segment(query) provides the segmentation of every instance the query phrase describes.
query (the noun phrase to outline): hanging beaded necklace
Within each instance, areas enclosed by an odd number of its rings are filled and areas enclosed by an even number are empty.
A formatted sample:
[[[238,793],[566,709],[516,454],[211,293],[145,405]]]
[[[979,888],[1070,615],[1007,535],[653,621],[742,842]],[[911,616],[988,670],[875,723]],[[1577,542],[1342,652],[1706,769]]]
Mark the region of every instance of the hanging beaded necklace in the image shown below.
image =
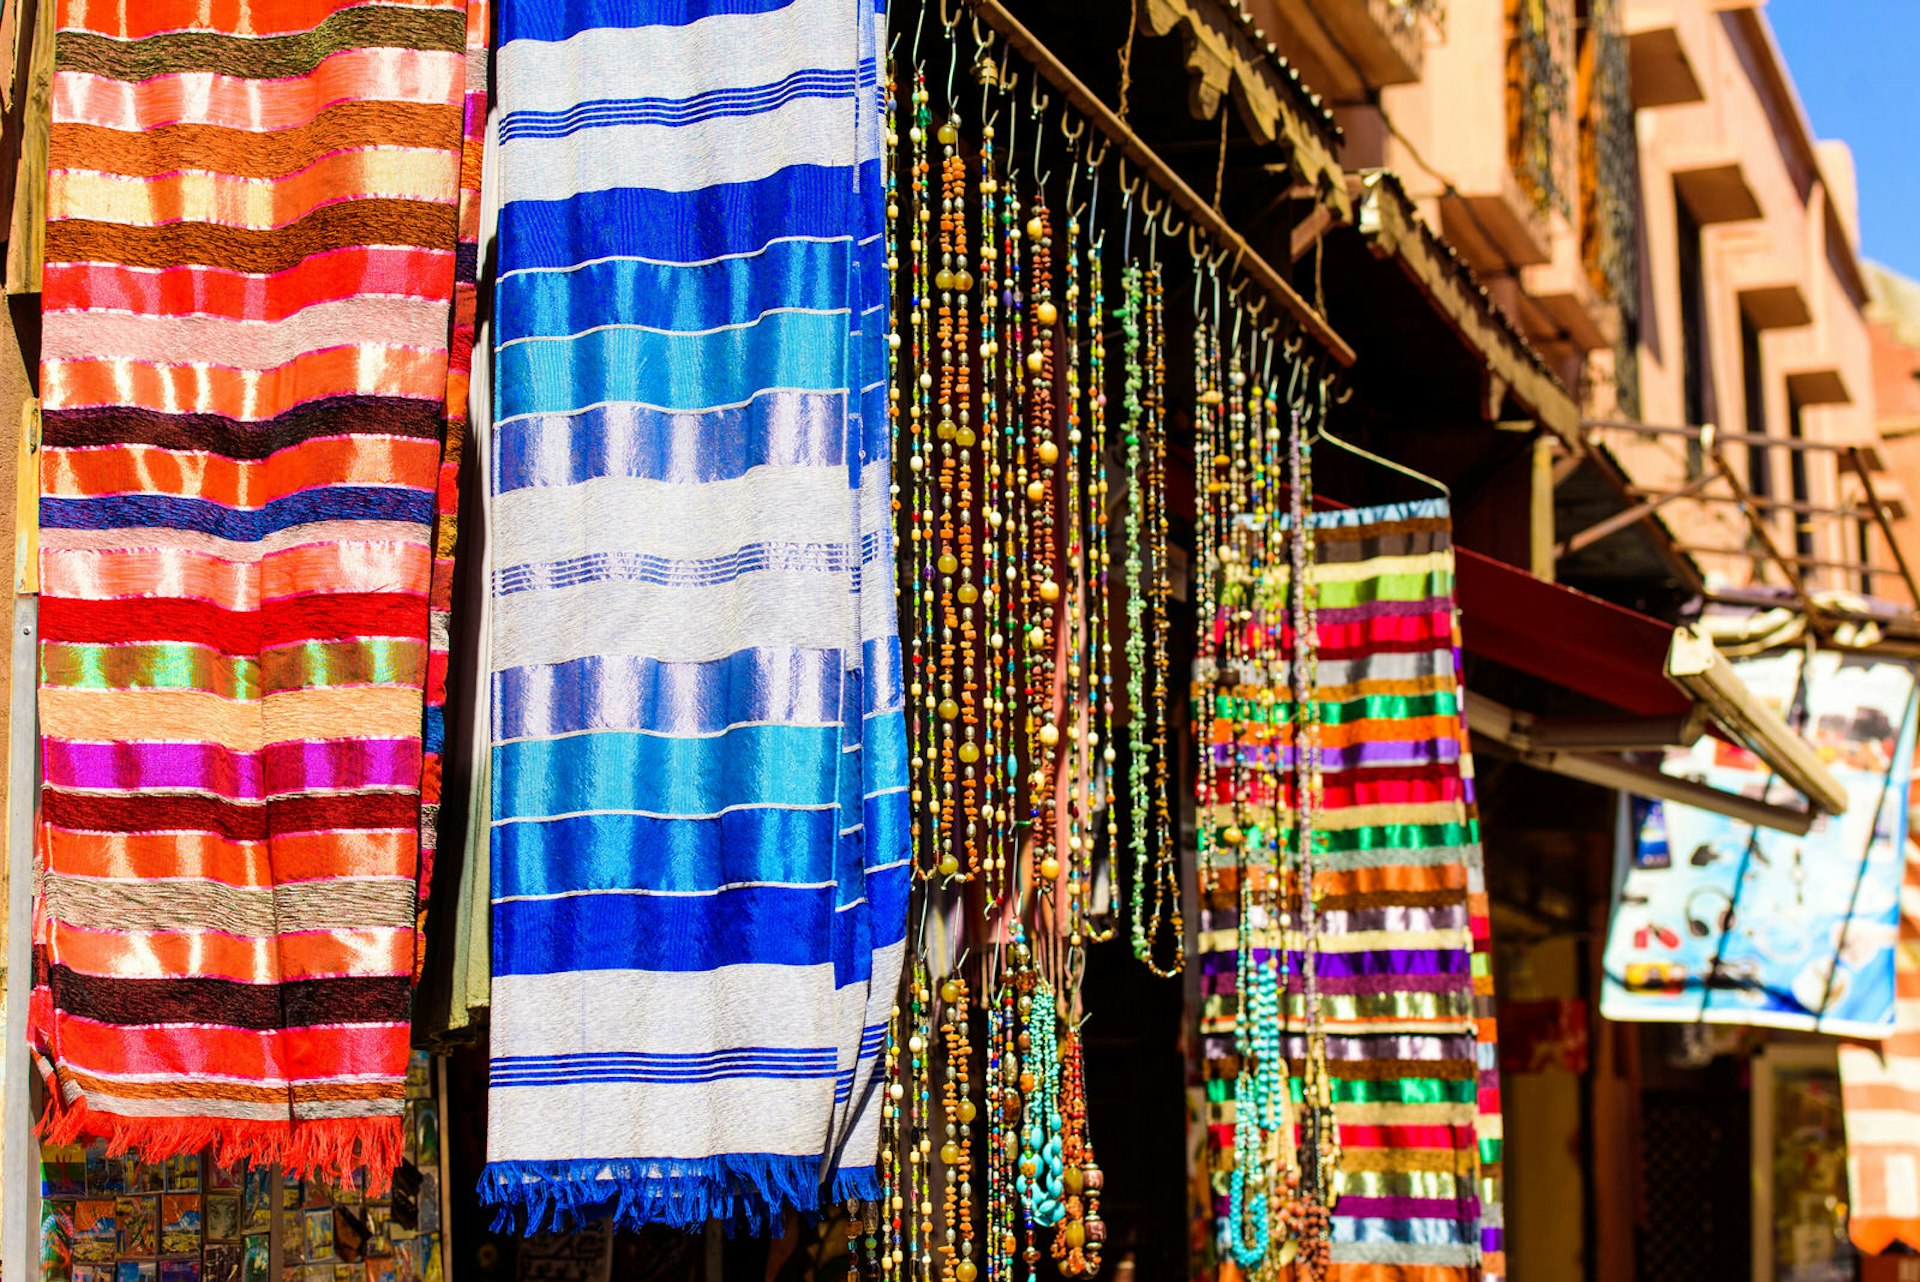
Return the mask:
[[[971,1054],[967,981],[960,974],[948,977],[941,985],[945,1047],[944,1118],[946,1134],[939,1154],[947,1176],[945,1191],[945,1238],[940,1247],[943,1258],[942,1278],[949,1282],[975,1282],[978,1267],[972,1262],[973,1229],[971,1124],[976,1114],[969,1087]]]
[[[939,776],[941,784],[941,830],[946,839],[939,849],[938,871],[948,878],[972,868],[977,830],[968,818],[977,808],[977,782],[969,757],[977,761],[975,686],[972,676],[973,632],[971,601],[975,595],[972,560],[972,447],[975,437],[969,406],[972,386],[968,304],[974,280],[968,268],[964,160],[958,153],[957,110],[938,130],[943,153],[940,228],[940,269],[934,281],[941,295],[938,333],[941,359],[939,382],[939,549],[936,561],[940,587],[939,686]]]
[[[910,307],[908,380],[913,399],[909,411],[910,448],[903,453],[909,474],[910,522],[908,568],[913,595],[909,635],[909,705],[911,709],[911,832],[918,876],[930,876],[941,842],[937,726],[931,641],[935,625],[934,576],[935,512],[933,494],[934,458],[931,446],[933,373],[928,349],[932,340],[931,291],[933,284],[928,267],[928,238],[932,214],[929,187],[928,141],[931,131],[931,114],[924,66],[916,66],[909,154],[910,197],[908,234]]]
[[[1085,749],[1086,806],[1103,817],[1109,861],[1117,858],[1119,847],[1118,809],[1113,790],[1118,756],[1113,739],[1114,702],[1112,632],[1110,613],[1110,549],[1106,340],[1106,305],[1102,235],[1093,235],[1088,244],[1088,269],[1091,298],[1086,314],[1089,333],[1089,498],[1086,505],[1089,526],[1086,543],[1091,564],[1086,574],[1090,592],[1087,652],[1089,727]],[[1110,918],[1103,930],[1094,925],[1084,897],[1075,942],[1102,943],[1113,938],[1115,928]],[[1081,854],[1083,896],[1094,893],[1096,837],[1089,827]]]
[[[1299,1245],[1300,1260],[1311,1279],[1324,1279],[1331,1265],[1330,1211],[1337,1192],[1338,1136],[1332,1108],[1322,1007],[1318,985],[1320,920],[1315,883],[1318,837],[1316,821],[1322,786],[1318,651],[1319,647],[1315,536],[1309,426],[1301,404],[1292,406],[1289,451],[1291,494],[1289,514],[1292,531],[1292,618],[1294,633],[1293,691],[1296,722],[1293,908],[1302,933],[1301,974],[1305,1031],[1298,1188],[1287,1209],[1288,1230]]]
[[[1031,572],[1027,640],[1030,651],[1027,663],[1028,719],[1031,737],[1028,755],[1032,768],[1029,811],[1039,891],[1050,896],[1059,873],[1056,792],[1060,735],[1054,699],[1061,588],[1055,577],[1058,488],[1054,481],[1060,453],[1055,438],[1053,387],[1054,372],[1053,331],[1059,313],[1052,299],[1052,241],[1050,217],[1043,193],[1037,192],[1033,213],[1025,227],[1031,260],[1033,297],[1031,343],[1024,360],[1028,375],[1030,435],[1033,439],[1033,467],[1025,489],[1032,515],[1028,559],[1038,568]]]
[[[981,292],[980,313],[980,361],[982,469],[984,518],[983,563],[979,596],[985,650],[983,654],[985,695],[979,751],[981,789],[978,822],[982,825],[979,875],[984,876],[991,897],[996,897],[1003,878],[1006,835],[1002,819],[1009,809],[1008,776],[1002,768],[1002,748],[1005,742],[1005,595],[1002,570],[1007,557],[1001,529],[1007,499],[1004,486],[1007,437],[1003,411],[1000,331],[1004,290],[996,275],[1000,258],[996,222],[998,180],[994,160],[995,131],[989,97],[999,78],[992,59],[981,59],[983,121],[978,183]]]

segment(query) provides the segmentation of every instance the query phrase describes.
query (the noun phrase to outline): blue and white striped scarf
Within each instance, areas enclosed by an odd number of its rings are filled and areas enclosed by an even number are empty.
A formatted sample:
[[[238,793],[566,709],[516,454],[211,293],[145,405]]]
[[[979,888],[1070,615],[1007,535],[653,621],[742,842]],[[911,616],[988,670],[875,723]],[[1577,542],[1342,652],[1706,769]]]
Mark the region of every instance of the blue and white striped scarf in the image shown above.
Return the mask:
[[[903,956],[910,875],[905,744],[889,498],[884,201],[876,67],[885,0],[504,0],[498,57],[500,211],[492,484],[492,1072],[484,1198],[522,1226],[567,1223],[611,1210],[621,1223],[765,1222],[784,1211],[874,1193],[879,1105],[873,1078]]]

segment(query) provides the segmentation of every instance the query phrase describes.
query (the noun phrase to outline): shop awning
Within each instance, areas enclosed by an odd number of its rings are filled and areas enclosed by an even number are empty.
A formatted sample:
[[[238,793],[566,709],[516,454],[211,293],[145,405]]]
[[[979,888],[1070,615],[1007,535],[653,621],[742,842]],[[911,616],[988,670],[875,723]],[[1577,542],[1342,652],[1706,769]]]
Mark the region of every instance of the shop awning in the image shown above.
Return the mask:
[[[1749,692],[1711,642],[1696,634],[1552,582],[1470,550],[1458,549],[1456,585],[1465,647],[1476,655],[1589,697],[1620,711],[1618,715],[1574,718],[1541,717],[1470,694],[1467,721],[1472,732],[1502,744],[1534,766],[1608,786],[1709,809],[1768,827],[1804,833],[1818,810],[1836,814],[1845,808],[1847,796],[1813,750],[1777,713]],[[1708,728],[1752,751],[1809,801],[1805,811],[1729,794],[1662,773],[1619,754],[1689,743]]]

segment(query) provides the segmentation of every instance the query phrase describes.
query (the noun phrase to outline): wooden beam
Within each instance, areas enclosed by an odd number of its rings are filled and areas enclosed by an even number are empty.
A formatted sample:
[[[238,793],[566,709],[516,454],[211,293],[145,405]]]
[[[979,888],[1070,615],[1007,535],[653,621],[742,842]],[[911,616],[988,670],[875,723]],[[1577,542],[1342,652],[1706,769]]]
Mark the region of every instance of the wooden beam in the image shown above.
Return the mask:
[[[1082,82],[998,0],[966,0],[969,6],[1125,155],[1151,183],[1163,189],[1211,241],[1227,254],[1227,266],[1246,274],[1299,323],[1303,331],[1339,365],[1350,368],[1358,359],[1354,350],[1318,311],[1153,149]]]

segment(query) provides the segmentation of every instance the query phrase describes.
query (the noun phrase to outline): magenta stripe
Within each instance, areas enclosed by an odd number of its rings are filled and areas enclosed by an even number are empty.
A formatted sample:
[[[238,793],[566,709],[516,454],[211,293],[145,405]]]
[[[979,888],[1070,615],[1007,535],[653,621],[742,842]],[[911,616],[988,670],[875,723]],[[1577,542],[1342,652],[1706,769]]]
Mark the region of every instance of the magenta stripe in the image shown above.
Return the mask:
[[[44,767],[47,782],[55,786],[99,790],[190,789],[214,792],[233,799],[254,800],[312,790],[337,791],[363,788],[417,785],[422,770],[419,739],[294,742],[272,745],[258,753],[241,753],[218,745],[141,742],[101,743],[50,739],[45,740]]]

